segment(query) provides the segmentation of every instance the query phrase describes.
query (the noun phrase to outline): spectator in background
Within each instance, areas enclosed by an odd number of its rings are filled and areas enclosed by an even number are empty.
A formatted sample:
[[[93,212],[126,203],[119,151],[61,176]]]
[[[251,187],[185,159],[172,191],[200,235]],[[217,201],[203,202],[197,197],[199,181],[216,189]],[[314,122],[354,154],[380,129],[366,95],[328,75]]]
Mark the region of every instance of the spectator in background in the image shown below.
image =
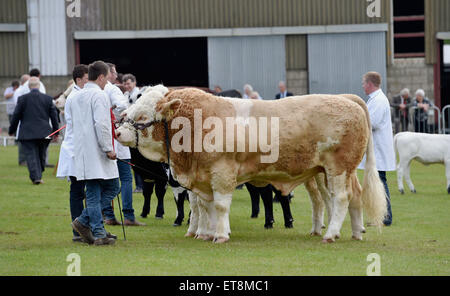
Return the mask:
[[[25,93],[24,89],[25,87],[25,83],[30,79],[30,75],[29,74],[25,74],[21,76],[20,80],[20,84],[21,84],[18,89],[14,92],[13,99],[14,104],[16,105],[18,100],[19,96]],[[26,166],[26,157],[23,151],[22,147],[22,143],[19,141],[17,141],[17,136],[18,130],[16,133],[16,139],[18,146],[18,162],[20,166]],[[19,124],[18,128],[19,130],[20,122]]]
[[[134,211],[132,201],[133,188],[132,187],[133,179],[130,165],[119,161],[117,163],[121,188],[122,202],[122,211],[125,217],[124,224],[131,226],[142,226],[146,225],[135,219]],[[120,115],[129,105],[126,98],[118,87],[113,84],[117,78],[116,66],[111,63],[107,63],[110,70],[110,74],[108,77],[108,81],[104,90],[109,97],[114,115],[116,119],[119,119]],[[105,220],[106,225],[122,225],[116,218],[112,207],[110,203],[106,203],[101,205]],[[118,158],[130,162],[131,160],[131,156],[129,147],[124,146],[114,138],[114,147]]]
[[[382,78],[380,74],[376,72],[369,72],[363,75],[362,85],[366,95],[368,95],[367,106],[371,123],[373,138],[373,144],[375,152],[377,170],[386,192],[387,210],[387,214],[383,222],[385,226],[390,226],[392,223],[392,215],[389,190],[386,177],[386,171],[395,171],[396,167],[395,160],[395,154],[393,146],[393,139],[391,117],[390,106],[389,101],[381,89]],[[358,168],[363,170],[365,167],[365,156]]]
[[[250,99],[251,94],[253,91],[253,87],[251,85],[247,84],[245,84],[243,88],[244,92],[243,97],[245,99]]]
[[[276,100],[287,97],[292,96],[293,96],[293,94],[287,91],[287,89],[286,85],[284,81],[280,81],[278,85],[278,87],[280,91],[280,93],[279,93],[275,96],[275,100]]]
[[[250,98],[249,96],[250,99],[258,100],[262,100],[262,99],[259,94],[258,92],[254,91],[250,94]]]
[[[13,115],[15,107],[17,102],[14,101],[14,95],[15,91],[19,88],[20,84],[19,81],[13,81],[10,87],[6,88],[5,92],[4,93],[4,97],[7,102],[6,107],[9,123],[11,124],[12,115]]]
[[[394,118],[395,122],[399,122],[401,125],[401,131],[408,131],[409,121],[409,109],[412,105],[412,101],[410,97],[410,92],[408,88],[403,88],[405,89],[401,90],[400,94],[394,97],[393,100],[392,106],[394,109]]]
[[[139,88],[135,85],[137,85],[136,77],[134,75],[130,74],[125,74],[123,77],[123,81],[126,91],[124,94],[128,100],[129,104],[133,104],[136,102],[138,93],[139,93]]]
[[[217,94],[222,92],[223,91],[221,87],[219,85],[215,85],[217,86],[214,86],[214,92]]]
[[[83,204],[83,200],[85,197],[85,181],[83,180],[78,181],[75,175],[73,131],[73,126],[70,112],[64,114],[66,123],[65,136],[60,149],[59,159],[56,177],[71,180],[69,197],[71,218],[72,222],[79,216],[80,216],[84,208]],[[88,67],[85,65],[78,65],[74,67],[72,74],[75,83],[71,92],[66,99],[65,108],[68,110],[76,93],[80,91],[88,81]],[[73,233],[72,242],[82,242],[82,238],[79,233],[72,229]]]
[[[416,108],[414,112],[414,122],[415,132],[428,133],[428,111],[431,105],[429,100],[425,97],[425,93],[423,89],[418,89],[415,94],[415,100],[413,104]]]
[[[29,176],[32,182],[37,185],[43,183],[42,178],[42,174],[45,169],[45,163],[46,151],[50,141],[45,137],[58,129],[58,121],[56,109],[53,103],[53,98],[39,92],[40,82],[38,77],[31,77],[27,86],[31,90],[29,93],[19,97],[13,116],[9,130],[10,135],[14,134],[18,128],[19,120],[21,123],[21,127],[18,133],[18,140],[22,142],[22,146],[26,159],[29,172]],[[50,119],[52,126],[48,123]]]
[[[126,74],[123,76],[123,80],[126,91],[124,94],[125,96],[128,100],[129,104],[133,104],[135,103],[137,99],[137,95],[139,94],[139,88],[135,85],[137,84],[135,76],[131,74]],[[133,168],[134,175],[136,186],[135,190],[132,192],[137,193],[142,193],[143,191],[143,180],[136,169]]]

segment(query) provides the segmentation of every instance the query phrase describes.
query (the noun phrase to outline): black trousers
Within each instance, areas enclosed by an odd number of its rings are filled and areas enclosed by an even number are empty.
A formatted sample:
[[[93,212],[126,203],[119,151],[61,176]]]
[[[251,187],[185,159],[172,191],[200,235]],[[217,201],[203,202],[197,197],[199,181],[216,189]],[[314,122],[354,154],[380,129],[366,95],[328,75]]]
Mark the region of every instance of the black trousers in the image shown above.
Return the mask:
[[[26,160],[30,178],[32,182],[42,179],[42,173],[44,172],[45,168],[46,151],[49,144],[51,140],[40,139],[36,140],[20,140],[24,154],[26,155]]]
[[[78,217],[80,216],[84,208],[83,201],[85,198],[85,181],[83,180],[77,181],[76,177],[70,176],[71,183],[70,188],[70,204],[71,220],[73,221]],[[73,232],[74,236],[79,236],[79,235],[74,229]]]

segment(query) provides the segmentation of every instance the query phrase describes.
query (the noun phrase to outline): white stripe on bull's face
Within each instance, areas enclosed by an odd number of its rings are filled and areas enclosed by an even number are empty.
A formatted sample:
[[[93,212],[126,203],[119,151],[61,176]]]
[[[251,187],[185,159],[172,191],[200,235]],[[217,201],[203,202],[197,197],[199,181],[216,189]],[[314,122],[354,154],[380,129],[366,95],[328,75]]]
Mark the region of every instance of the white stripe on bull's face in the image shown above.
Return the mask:
[[[124,116],[126,114],[126,120],[131,120],[137,123],[145,124],[151,122],[160,121],[164,118],[161,113],[156,111],[156,106],[159,100],[163,98],[168,89],[163,86],[159,85],[157,86],[147,88],[140,99],[132,106],[123,112]],[[155,141],[153,135],[154,127],[152,126],[137,131],[138,139],[134,139],[134,144],[139,150],[142,155],[147,158],[154,161],[163,161],[165,154],[163,141]],[[132,138],[131,133],[136,138],[136,129],[129,122],[122,130],[127,129],[127,138]]]
[[[116,135],[121,135],[117,137],[117,140],[122,144],[129,147],[135,148],[136,146],[136,133],[134,127],[129,123],[124,123],[123,125],[119,127],[116,131]]]

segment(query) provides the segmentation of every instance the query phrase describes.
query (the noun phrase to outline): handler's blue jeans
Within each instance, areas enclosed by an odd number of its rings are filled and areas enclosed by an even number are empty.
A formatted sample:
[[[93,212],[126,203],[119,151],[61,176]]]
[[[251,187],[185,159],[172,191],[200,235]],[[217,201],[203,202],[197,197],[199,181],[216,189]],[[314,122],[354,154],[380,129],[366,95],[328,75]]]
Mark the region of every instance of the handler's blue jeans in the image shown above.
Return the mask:
[[[384,225],[389,226],[392,224],[392,213],[390,199],[390,194],[389,189],[387,184],[386,173],[385,171],[378,171],[379,175],[380,178],[384,186],[386,192],[387,210],[387,214],[384,221],[383,220]]]
[[[92,232],[95,238],[102,238],[106,237],[106,231],[103,224],[101,205],[104,203],[110,203],[119,192],[119,178],[104,180],[102,179],[86,180],[86,206],[78,220],[81,223],[86,226],[90,226]]]
[[[135,221],[134,211],[132,203],[132,197],[133,191],[132,187],[133,183],[133,178],[130,165],[127,164],[120,161],[117,162],[118,167],[121,190],[122,206],[122,211],[126,220]],[[112,220],[116,219],[110,202],[103,202],[102,205],[102,210],[106,220]],[[130,162],[130,159],[125,159],[125,161]]]

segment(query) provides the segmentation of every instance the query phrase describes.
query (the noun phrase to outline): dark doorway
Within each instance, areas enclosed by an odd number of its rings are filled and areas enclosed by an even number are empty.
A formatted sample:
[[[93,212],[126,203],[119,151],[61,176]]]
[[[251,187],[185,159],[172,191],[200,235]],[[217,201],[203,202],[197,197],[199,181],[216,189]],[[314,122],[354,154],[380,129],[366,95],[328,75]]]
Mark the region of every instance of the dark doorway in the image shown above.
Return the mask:
[[[448,61],[444,63],[444,52],[443,47],[448,47],[450,52],[450,40],[447,40],[443,42],[440,42],[441,46],[440,45],[441,55],[441,88],[441,106],[443,107],[447,105],[450,105],[450,64]]]
[[[103,40],[79,40],[80,58],[80,63],[87,64],[97,60],[101,60],[116,64],[118,72],[123,74],[130,73],[136,76],[137,80],[139,86],[148,85],[153,85],[162,83],[166,86],[191,86],[208,87],[208,69],[207,46],[207,38],[163,38],[159,39],[125,39]]]

